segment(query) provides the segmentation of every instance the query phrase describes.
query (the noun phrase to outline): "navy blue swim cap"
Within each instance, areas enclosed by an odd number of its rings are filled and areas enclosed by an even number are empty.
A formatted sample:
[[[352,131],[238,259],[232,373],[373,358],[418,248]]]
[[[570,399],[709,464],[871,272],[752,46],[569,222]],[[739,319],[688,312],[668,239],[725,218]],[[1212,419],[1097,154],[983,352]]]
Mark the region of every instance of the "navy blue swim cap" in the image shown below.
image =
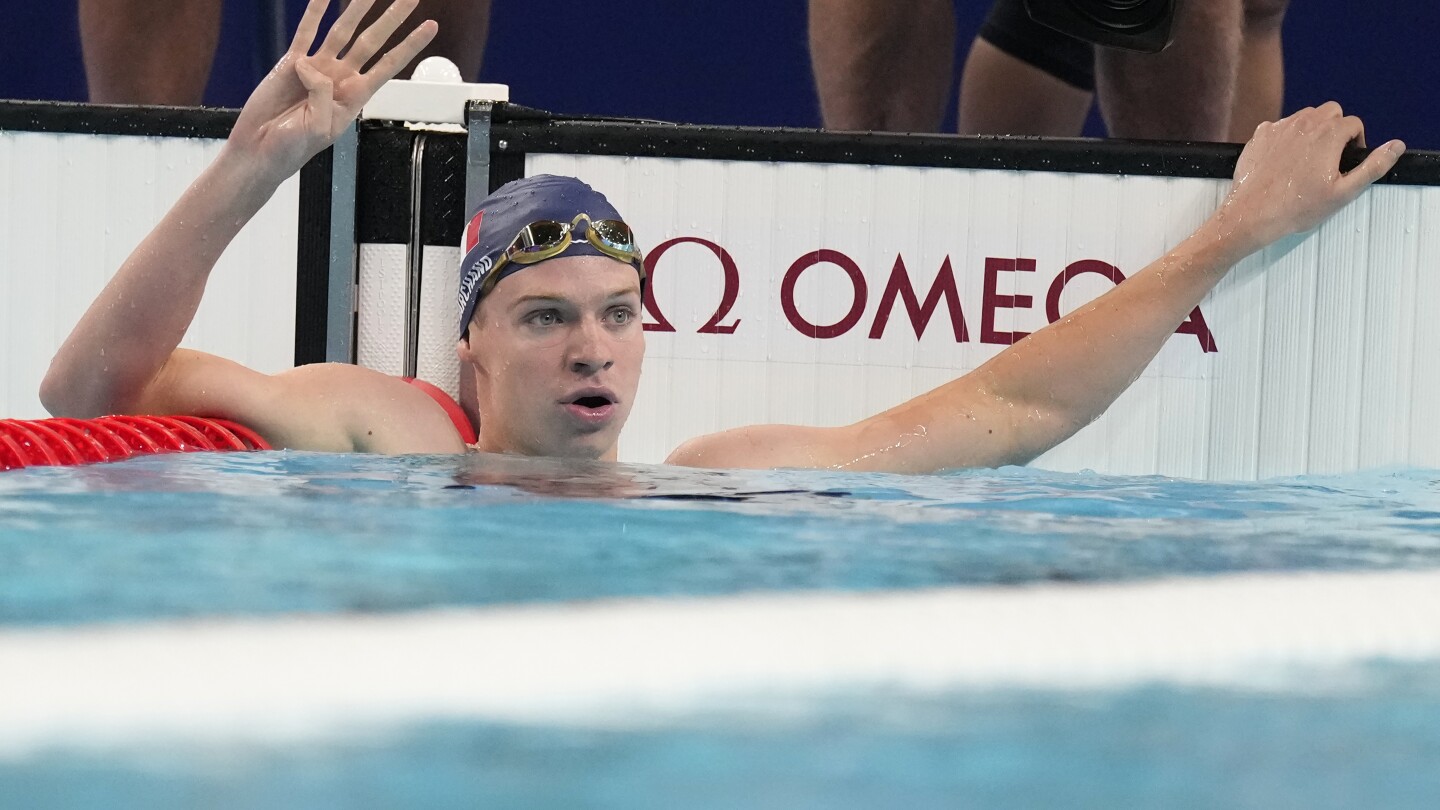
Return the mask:
[[[592,221],[622,218],[605,196],[577,178],[551,175],[536,175],[507,183],[481,201],[469,218],[464,236],[464,257],[461,264],[459,299],[461,310],[460,335],[466,331],[481,297],[480,293],[500,256],[526,226],[543,219],[569,224],[580,213],[587,214]],[[559,256],[607,256],[584,238],[583,233],[573,235],[570,246]],[[493,281],[490,288],[504,278],[530,265],[507,262]],[[643,268],[635,262],[637,271],[643,276]]]

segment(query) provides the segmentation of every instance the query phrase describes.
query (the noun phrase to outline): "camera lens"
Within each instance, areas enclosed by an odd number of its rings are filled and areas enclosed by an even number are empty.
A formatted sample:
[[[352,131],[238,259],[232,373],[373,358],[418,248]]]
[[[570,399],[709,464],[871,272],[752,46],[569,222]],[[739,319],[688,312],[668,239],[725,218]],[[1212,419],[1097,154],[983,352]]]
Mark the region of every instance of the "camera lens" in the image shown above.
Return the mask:
[[[1172,0],[1068,0],[1076,11],[1096,25],[1107,30],[1118,32],[1142,30],[1151,27],[1164,19],[1170,7]]]

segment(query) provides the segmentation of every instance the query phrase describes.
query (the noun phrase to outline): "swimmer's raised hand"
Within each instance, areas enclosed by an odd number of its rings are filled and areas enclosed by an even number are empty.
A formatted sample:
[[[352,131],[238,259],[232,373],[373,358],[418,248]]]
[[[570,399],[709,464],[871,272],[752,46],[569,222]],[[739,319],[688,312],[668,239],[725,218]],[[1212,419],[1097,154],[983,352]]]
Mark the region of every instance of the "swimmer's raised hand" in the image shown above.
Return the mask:
[[[1389,171],[1406,149],[1404,143],[1395,139],[1372,151],[1360,165],[1343,174],[1339,168],[1341,153],[1348,146],[1365,146],[1363,123],[1357,117],[1344,115],[1340,105],[1332,101],[1315,108],[1307,108],[1277,122],[1261,124],[1240,155],[1231,190],[1215,218],[1228,235],[1242,239],[1242,252],[1249,253],[1288,235],[1310,231]]]
[[[334,140],[378,88],[415,57],[434,36],[438,26],[428,21],[414,28],[400,44],[382,54],[384,44],[414,10],[417,0],[395,0],[375,24],[360,32],[360,22],[375,0],[354,0],[311,55],[328,0],[310,0],[290,49],[249,98],[221,155],[211,163],[124,262],[59,349],[41,386],[41,400],[54,415],[87,416],[116,413],[203,413],[231,417],[259,431],[274,445],[346,448],[371,447],[371,432],[352,436],[346,426],[357,413],[325,403],[365,402],[361,409],[374,410],[376,402],[400,402],[410,394],[393,381],[356,367],[319,364],[272,377],[208,354],[177,348],[197,311],[210,273],[222,252],[283,181]],[[329,397],[341,377],[351,396]],[[409,418],[396,415],[390,421],[408,430]]]
[[[434,38],[439,26],[429,19],[414,28],[404,40],[383,55],[369,71],[361,72],[413,12],[419,0],[395,0],[369,29],[359,30],[361,19],[376,0],[352,0],[312,56],[311,51],[329,0],[310,0],[290,48],[247,100],[226,146],[259,160],[277,183],[300,169],[309,158],[331,144],[384,82],[393,78]]]

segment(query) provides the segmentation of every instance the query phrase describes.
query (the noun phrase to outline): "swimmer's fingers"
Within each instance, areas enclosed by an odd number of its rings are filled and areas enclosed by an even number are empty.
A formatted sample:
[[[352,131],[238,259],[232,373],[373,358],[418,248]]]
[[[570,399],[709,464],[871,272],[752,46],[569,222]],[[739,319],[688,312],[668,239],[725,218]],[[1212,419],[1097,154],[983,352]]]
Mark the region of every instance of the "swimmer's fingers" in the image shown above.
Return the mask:
[[[1345,147],[1353,146],[1363,148],[1365,144],[1365,135],[1363,122],[1356,116],[1347,116],[1340,119],[1337,123],[1335,132],[1338,138],[1343,138]]]
[[[351,43],[365,12],[373,5],[374,0],[352,0],[331,28],[321,48],[316,52],[316,56],[335,58]]]
[[[330,0],[310,0],[302,17],[291,45],[291,51],[301,55],[308,55],[313,47],[324,13],[328,7]]]
[[[333,116],[334,85],[330,77],[313,65],[309,56],[295,61],[296,74],[308,93],[308,108],[306,126],[311,132],[322,133],[329,138]]]
[[[371,26],[359,35],[345,56],[344,61],[352,66],[357,72],[364,67],[415,9],[419,0],[395,0]]]
[[[363,74],[362,97],[367,99],[377,91],[381,85],[393,78],[408,64],[413,60],[434,37],[438,31],[438,25],[432,20],[426,20],[409,33],[403,41],[388,52],[367,72]]]
[[[1392,140],[1372,151],[1361,164],[1339,178],[1335,183],[1346,194],[1352,198],[1385,175],[1393,168],[1406,149],[1405,144],[1399,140]]]

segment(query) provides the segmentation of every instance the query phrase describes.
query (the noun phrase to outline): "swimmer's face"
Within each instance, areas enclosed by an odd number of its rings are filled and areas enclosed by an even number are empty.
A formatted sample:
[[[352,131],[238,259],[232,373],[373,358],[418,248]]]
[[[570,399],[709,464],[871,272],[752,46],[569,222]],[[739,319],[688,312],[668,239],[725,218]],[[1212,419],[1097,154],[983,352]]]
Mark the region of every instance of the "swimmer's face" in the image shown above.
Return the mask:
[[[460,358],[475,376],[480,417],[479,448],[486,451],[614,460],[619,435],[634,403],[644,354],[639,277],[633,266],[606,257],[570,256],[542,262],[505,277],[479,304],[469,330],[469,340],[459,342]]]

